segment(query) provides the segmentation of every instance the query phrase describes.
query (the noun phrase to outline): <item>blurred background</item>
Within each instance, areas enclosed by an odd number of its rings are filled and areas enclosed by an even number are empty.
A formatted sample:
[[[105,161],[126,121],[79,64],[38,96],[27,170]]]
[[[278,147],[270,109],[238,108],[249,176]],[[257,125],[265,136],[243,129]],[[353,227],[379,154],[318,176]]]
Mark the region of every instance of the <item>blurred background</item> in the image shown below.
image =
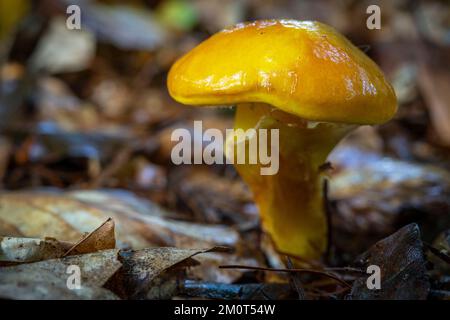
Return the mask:
[[[258,238],[256,209],[249,192],[231,166],[173,166],[170,160],[172,129],[182,127],[191,128],[194,120],[203,120],[205,127],[232,128],[233,110],[197,109],[179,105],[168,96],[166,85],[167,71],[176,59],[212,34],[235,23],[257,19],[286,18],[321,21],[336,28],[379,64],[395,88],[399,109],[395,119],[381,126],[360,128],[343,141],[330,157],[333,167],[329,174],[331,179],[329,195],[333,235],[331,264],[346,263],[375,242],[411,222],[418,222],[427,243],[435,243],[450,226],[450,7],[448,1],[417,1],[409,0],[377,1],[221,0],[142,0],[126,1],[0,0],[0,187],[5,191],[47,189],[62,192],[78,189],[117,189],[126,190],[169,211],[169,217],[177,220],[236,228],[243,239],[250,240]],[[260,247],[238,250],[241,256],[256,259],[258,263],[276,265],[275,252],[263,245],[264,258],[259,253]],[[370,30],[366,27],[367,7],[375,3],[381,8],[381,30]],[[81,9],[81,30],[68,30],[66,7],[76,3]],[[158,245],[189,245],[159,238]],[[260,242],[247,241],[248,247]]]

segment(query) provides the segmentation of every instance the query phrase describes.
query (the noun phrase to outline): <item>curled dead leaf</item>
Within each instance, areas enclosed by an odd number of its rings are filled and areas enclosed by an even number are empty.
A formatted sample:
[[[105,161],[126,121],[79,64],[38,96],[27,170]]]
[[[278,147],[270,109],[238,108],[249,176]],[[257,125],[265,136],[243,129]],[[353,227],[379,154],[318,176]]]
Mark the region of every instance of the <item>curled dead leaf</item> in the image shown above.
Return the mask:
[[[109,217],[105,222],[96,229],[81,239],[74,245],[68,250],[64,254],[64,256],[78,254],[86,253],[95,252],[100,250],[111,249],[115,248],[114,221]]]

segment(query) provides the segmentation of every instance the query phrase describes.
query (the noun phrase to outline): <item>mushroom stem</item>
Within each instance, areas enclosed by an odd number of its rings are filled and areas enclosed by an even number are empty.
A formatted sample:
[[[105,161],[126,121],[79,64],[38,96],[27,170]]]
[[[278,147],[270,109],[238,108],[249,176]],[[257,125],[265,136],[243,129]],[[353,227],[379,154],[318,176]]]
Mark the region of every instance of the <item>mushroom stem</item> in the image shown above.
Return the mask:
[[[237,170],[253,192],[254,199],[259,209],[263,228],[271,237],[278,251],[296,257],[300,257],[304,259],[319,259],[327,248],[327,225],[323,197],[323,172],[319,168],[326,160],[329,153],[344,136],[356,126],[352,125],[331,123],[312,123],[276,109],[269,105],[261,103],[238,104],[235,119],[235,129],[239,128],[245,130],[252,128],[279,129],[279,171],[273,175],[260,175],[261,164],[238,164],[234,163]],[[226,150],[237,149],[236,145],[227,140]]]

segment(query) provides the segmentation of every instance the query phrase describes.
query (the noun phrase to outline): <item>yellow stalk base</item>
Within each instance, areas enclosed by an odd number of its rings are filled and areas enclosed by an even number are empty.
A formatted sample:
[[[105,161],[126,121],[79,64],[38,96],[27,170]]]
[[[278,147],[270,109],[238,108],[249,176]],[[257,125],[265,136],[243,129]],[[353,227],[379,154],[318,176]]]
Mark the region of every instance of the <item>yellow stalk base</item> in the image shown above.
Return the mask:
[[[234,165],[241,176],[251,189],[260,213],[263,228],[270,236],[274,243],[277,250],[283,253],[306,260],[319,259],[327,248],[327,223],[324,209],[323,192],[323,174],[319,168],[325,161],[329,153],[343,136],[347,134],[355,126],[332,123],[312,123],[275,109],[268,104],[241,104],[237,106],[235,121],[235,129],[279,129],[279,172],[274,175],[260,175],[261,164],[237,164],[234,160]],[[227,137],[226,148],[228,157],[232,148],[237,154],[237,146]],[[247,151],[246,157],[247,161],[249,156]]]

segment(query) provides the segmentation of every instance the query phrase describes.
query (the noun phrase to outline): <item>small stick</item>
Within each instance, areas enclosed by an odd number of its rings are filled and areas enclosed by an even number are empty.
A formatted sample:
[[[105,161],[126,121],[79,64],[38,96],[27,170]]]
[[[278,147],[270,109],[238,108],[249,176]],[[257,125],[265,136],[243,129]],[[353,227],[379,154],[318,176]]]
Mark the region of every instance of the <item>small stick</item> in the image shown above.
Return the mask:
[[[427,243],[424,243],[427,249],[436,256],[445,262],[449,264],[450,264],[450,256],[436,248],[431,245]]]
[[[278,268],[256,267],[251,266],[235,265],[221,265],[223,266],[219,266],[219,268],[224,269],[237,269],[258,270],[262,271],[283,272],[296,272],[305,273],[316,274],[328,277],[335,280],[349,288],[352,286],[346,282],[338,277],[332,274],[325,272],[317,270],[309,269],[295,269],[297,268],[290,269]]]
[[[302,283],[300,279],[298,274],[293,274],[289,275],[291,276],[294,286],[298,294],[299,301],[300,300],[305,300],[305,291],[303,290]],[[287,265],[288,269],[292,270],[294,268],[291,260],[290,257],[287,257]]]
[[[367,273],[363,270],[357,268],[349,267],[325,267],[324,270],[327,271],[337,271],[350,272],[361,273],[365,274]]]

